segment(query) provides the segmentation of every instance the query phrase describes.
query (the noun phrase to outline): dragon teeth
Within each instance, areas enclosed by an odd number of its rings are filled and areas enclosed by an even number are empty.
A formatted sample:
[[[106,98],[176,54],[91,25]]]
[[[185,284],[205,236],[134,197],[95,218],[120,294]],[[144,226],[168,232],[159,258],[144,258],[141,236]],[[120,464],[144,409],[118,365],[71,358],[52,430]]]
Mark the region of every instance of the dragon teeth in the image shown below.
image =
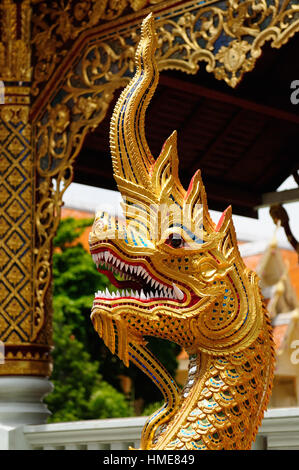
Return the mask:
[[[184,298],[184,294],[180,288],[173,283],[173,289],[168,287],[152,277],[145,268],[139,265],[128,264],[120,260],[117,256],[113,255],[110,251],[106,250],[98,253],[92,254],[92,258],[97,267],[102,265],[118,274],[125,280],[130,280],[131,278],[130,274],[135,274],[144,279],[148,285],[154,289],[145,294],[142,289],[141,292],[135,291],[135,292],[126,290],[121,292],[110,293],[107,288],[104,292],[98,291],[95,296],[110,299],[120,297],[130,297],[137,298],[142,300],[158,298],[175,299],[181,300]]]
[[[150,300],[160,298],[173,299],[175,298],[174,293],[164,293],[157,291],[150,291],[145,294],[142,288],[141,292],[130,290],[123,290],[115,292],[110,293],[107,287],[104,291],[99,291],[95,293],[95,297],[98,297],[107,299],[124,298],[128,297],[133,298],[144,300]]]
[[[175,297],[176,298],[179,300],[182,300],[184,298],[184,294],[173,282],[173,289]]]

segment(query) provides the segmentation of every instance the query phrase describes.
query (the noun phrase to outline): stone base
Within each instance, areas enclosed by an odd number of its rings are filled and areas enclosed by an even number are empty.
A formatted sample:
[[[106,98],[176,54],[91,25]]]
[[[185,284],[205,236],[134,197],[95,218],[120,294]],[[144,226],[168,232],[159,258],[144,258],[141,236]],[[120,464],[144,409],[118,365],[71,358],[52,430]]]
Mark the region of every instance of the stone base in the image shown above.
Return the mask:
[[[45,423],[49,415],[51,414],[47,407],[41,400],[53,390],[53,384],[47,378],[22,376],[0,376],[0,425],[11,426],[17,426],[29,424],[41,424]]]

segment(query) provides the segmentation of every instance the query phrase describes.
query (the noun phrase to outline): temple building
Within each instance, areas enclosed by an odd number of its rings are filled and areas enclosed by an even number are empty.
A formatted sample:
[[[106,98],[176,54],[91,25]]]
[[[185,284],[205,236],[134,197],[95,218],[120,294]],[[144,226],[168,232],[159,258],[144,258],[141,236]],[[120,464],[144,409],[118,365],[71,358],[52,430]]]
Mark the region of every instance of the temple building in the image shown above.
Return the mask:
[[[283,251],[272,241],[261,251],[247,255],[245,244],[241,251],[247,264],[259,273],[263,295],[267,298],[273,324],[277,357],[272,407],[299,407],[299,376],[296,349],[299,337],[298,302],[298,244],[287,220],[277,213],[278,207],[299,199],[299,187],[281,192],[276,189],[292,174],[298,186],[299,76],[298,48],[299,44],[299,8],[297,0],[234,1],[122,0],[54,1],[46,0],[0,0],[0,342],[0,426],[14,427],[46,423],[49,412],[41,399],[51,392],[52,351],[52,244],[62,213],[63,197],[72,181],[115,191],[109,147],[109,129],[112,110],[122,90],[134,75],[134,55],[139,40],[141,22],[151,12],[156,21],[158,43],[156,55],[161,80],[147,114],[148,140],[154,156],[158,156],[164,141],[175,128],[179,132],[180,179],[185,186],[195,171],[200,168],[208,195],[210,210],[222,211],[231,204],[233,213],[254,220],[260,207],[273,207],[273,220],[280,220],[290,242],[290,249]]]
[[[250,268],[255,261],[253,257],[260,258],[255,268],[260,278],[260,284],[262,292],[267,301],[268,310],[270,314],[272,322],[276,352],[276,363],[274,385],[269,406],[272,407],[280,407],[299,406],[299,361],[296,355],[295,349],[298,349],[299,327],[299,293],[298,284],[299,272],[298,261],[293,250],[281,250],[277,245],[277,240],[274,238],[269,244],[264,253],[258,256],[257,254],[247,258],[244,255],[244,260]]]

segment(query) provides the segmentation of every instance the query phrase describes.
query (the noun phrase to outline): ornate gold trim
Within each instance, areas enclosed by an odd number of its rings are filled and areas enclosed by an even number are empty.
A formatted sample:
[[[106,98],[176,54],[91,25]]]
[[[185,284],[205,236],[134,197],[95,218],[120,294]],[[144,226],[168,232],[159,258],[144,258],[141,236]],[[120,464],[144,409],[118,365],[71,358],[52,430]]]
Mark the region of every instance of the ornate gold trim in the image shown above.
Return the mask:
[[[10,104],[0,106],[0,148],[1,152],[0,167],[1,180],[0,215],[0,263],[1,267],[0,298],[0,339],[5,345],[5,363],[0,365],[0,375],[35,375],[46,376],[50,375],[51,365],[49,354],[51,346],[51,308],[47,309],[46,321],[44,312],[39,317],[34,308],[35,285],[33,259],[35,244],[34,222],[35,190],[35,184],[34,165],[32,147],[32,130],[29,121],[29,107],[27,103],[26,89],[18,88],[17,93],[13,93],[14,87],[9,87],[5,98],[11,97]]]
[[[29,359],[24,357],[20,355],[18,359],[9,358],[5,358],[5,363],[0,365],[1,376],[10,375],[25,375],[46,377],[50,377],[52,371],[52,367],[49,356],[45,357],[43,361],[35,358],[31,356]]]
[[[30,36],[30,30],[31,11],[30,0],[23,0],[19,7],[13,0],[3,0],[0,5],[1,19],[0,61],[0,76],[2,80],[27,81],[31,81],[31,59]]]
[[[242,1],[238,0],[218,1],[212,0],[203,2],[180,2],[166,1],[151,8],[157,17],[157,31],[159,39],[157,51],[158,70],[177,69],[194,74],[199,70],[199,61],[207,62],[206,69],[214,74],[217,79],[225,80],[228,85],[234,87],[239,83],[245,73],[253,68],[265,42],[269,40],[272,47],[279,48],[289,40],[299,29],[298,6],[295,0],[278,1],[274,0],[259,2],[255,0]],[[127,40],[130,35],[129,46],[135,47],[140,33],[140,21],[149,10],[148,8],[136,14],[125,16],[104,25],[100,23],[94,27],[94,22],[85,25],[84,31],[80,24],[71,35],[71,20],[66,20],[69,27],[66,33],[67,37],[73,37],[69,49],[59,53],[57,39],[48,55],[44,53],[45,45],[40,37],[50,33],[43,22],[44,32],[40,33],[36,26],[33,30],[33,43],[39,44],[34,56],[35,65],[34,74],[40,73],[39,81],[34,83],[32,89],[34,95],[38,93],[37,83],[45,83],[46,87],[37,100],[38,107],[42,111],[43,94],[62,87],[62,82],[69,71],[74,70],[80,56],[90,47],[98,45],[100,50],[102,44],[108,46],[113,36],[121,39],[116,50],[119,56],[123,55],[128,61],[128,71],[132,73],[132,54],[126,57]],[[39,58],[55,61],[55,65],[50,65],[51,73],[39,64]],[[108,77],[110,81],[120,76],[120,70],[116,68]],[[41,25],[43,17],[34,14],[36,25]],[[59,19],[63,13],[56,12]],[[53,42],[47,41],[47,48]],[[52,73],[56,67],[56,73]],[[51,9],[46,13],[50,14]]]
[[[54,71],[57,66],[68,53],[69,45],[73,43],[79,36],[83,32],[95,26],[101,25],[119,18],[125,13],[126,18],[131,11],[137,12],[148,7],[164,2],[161,0],[88,0],[80,2],[73,0],[68,0],[64,2],[55,2],[51,1],[35,1],[33,9],[34,13],[32,20],[33,27],[32,32],[33,38],[32,42],[35,56],[35,64],[32,91],[34,95],[38,95],[41,85],[49,80]],[[175,3],[167,1],[163,3]]]
[[[0,107],[0,187],[0,268],[1,272],[0,289],[0,340],[4,343],[5,355],[5,363],[0,365],[0,375],[35,375],[46,376],[50,375],[51,361],[49,356],[51,347],[51,308],[47,305],[47,315],[37,316],[34,308],[35,286],[33,261],[35,246],[35,165],[32,142],[32,124],[29,117],[30,110],[31,52],[30,38],[31,24],[31,1],[15,2],[11,0],[3,0],[0,5],[1,21],[0,44],[0,79],[4,82],[3,95]]]

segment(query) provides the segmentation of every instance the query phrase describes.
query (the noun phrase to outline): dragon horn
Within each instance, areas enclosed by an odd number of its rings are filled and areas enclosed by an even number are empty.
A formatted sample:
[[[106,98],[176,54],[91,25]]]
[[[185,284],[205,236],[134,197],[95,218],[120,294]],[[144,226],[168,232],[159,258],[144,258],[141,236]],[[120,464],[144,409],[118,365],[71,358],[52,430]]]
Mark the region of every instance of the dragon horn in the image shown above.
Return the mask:
[[[152,13],[143,20],[141,31],[141,38],[135,56],[135,61],[137,69],[134,76],[127,87],[123,91],[115,107],[111,121],[110,134],[110,145],[112,157],[114,176],[120,191],[123,187],[124,180],[142,187],[146,189],[150,189],[150,179],[149,175],[150,169],[155,161],[146,142],[144,126],[145,112],[155,90],[158,82],[158,71],[154,56],[155,50],[157,45],[157,41]]]

